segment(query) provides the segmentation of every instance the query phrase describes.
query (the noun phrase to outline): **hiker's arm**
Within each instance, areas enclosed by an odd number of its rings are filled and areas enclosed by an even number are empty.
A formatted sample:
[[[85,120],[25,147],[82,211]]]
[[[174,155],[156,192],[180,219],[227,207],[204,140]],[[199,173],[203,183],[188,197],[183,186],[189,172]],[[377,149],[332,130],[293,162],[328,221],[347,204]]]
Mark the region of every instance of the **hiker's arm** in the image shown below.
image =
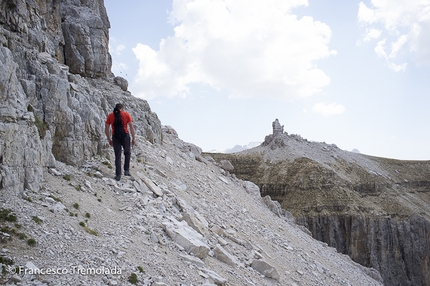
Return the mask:
[[[110,131],[110,127],[109,129],[110,125],[109,124],[105,124],[105,133],[107,137],[109,144],[109,145],[113,146],[112,137],[111,139]]]
[[[130,122],[128,123],[130,131],[130,132],[132,136],[132,146],[136,145],[135,144],[135,132],[132,122]]]

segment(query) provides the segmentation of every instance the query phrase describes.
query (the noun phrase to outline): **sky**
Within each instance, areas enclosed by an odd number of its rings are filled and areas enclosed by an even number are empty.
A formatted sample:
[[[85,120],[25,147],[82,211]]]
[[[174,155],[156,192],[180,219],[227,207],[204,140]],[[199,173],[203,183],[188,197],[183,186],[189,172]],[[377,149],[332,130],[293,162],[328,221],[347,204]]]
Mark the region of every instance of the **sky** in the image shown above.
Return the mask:
[[[288,134],[298,134],[311,141],[324,142],[348,151],[356,149],[361,153],[374,156],[406,160],[430,160],[430,0],[308,0],[104,0],[111,26],[109,33],[109,49],[112,56],[112,73],[128,80],[130,93],[135,96],[146,99],[163,124],[174,128],[182,140],[197,145],[204,151],[221,151],[235,146],[264,141],[265,136],[272,133],[272,122],[277,118]]]

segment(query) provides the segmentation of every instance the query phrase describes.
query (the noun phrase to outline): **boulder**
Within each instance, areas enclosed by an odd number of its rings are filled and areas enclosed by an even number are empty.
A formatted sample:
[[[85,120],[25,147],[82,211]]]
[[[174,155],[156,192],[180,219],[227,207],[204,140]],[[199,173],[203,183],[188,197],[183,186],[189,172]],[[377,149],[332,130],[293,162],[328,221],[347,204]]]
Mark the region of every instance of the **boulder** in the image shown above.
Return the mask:
[[[175,242],[181,246],[190,254],[202,259],[206,257],[210,251],[210,247],[205,243],[203,236],[196,231],[192,228],[184,221],[180,222],[173,218],[170,218],[170,221],[163,222],[163,227],[166,232]]]
[[[279,280],[280,278],[279,274],[276,269],[267,262],[268,261],[262,260],[253,260],[251,267],[266,277],[271,278],[275,280]]]

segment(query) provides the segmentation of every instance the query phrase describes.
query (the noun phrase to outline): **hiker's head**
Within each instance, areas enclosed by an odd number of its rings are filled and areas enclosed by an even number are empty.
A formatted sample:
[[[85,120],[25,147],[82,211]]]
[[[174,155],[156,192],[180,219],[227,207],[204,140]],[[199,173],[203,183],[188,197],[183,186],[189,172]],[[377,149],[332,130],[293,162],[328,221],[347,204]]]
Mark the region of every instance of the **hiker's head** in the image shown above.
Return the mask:
[[[119,109],[123,109],[123,104],[121,103],[117,103],[115,107],[115,108]]]

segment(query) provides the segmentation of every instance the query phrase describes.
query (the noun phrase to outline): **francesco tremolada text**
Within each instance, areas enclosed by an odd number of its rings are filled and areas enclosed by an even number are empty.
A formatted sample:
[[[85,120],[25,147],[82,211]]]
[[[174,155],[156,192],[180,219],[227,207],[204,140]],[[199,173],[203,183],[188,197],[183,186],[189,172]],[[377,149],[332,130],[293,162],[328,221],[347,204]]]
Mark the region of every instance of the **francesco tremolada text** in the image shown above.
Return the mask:
[[[57,267],[45,268],[27,268],[23,266],[19,266],[18,268],[14,269],[17,274],[41,275],[64,275],[68,274],[91,275],[104,275],[108,274],[117,275],[123,274],[121,268],[116,267],[107,267],[103,266],[97,267],[90,267],[86,268],[81,266]]]

